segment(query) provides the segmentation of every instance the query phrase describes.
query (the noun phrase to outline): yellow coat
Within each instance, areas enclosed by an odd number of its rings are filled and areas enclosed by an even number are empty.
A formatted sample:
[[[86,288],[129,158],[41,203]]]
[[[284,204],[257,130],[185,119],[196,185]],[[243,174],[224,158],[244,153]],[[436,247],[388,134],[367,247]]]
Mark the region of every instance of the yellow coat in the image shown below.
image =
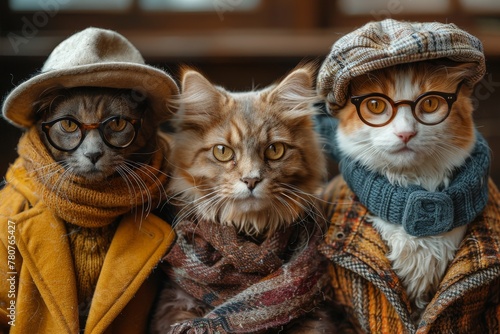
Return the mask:
[[[64,223],[52,214],[30,189],[28,185],[18,184],[15,189],[8,183],[0,193],[0,333],[62,333],[79,333],[78,307],[76,283],[72,257]],[[154,268],[167,251],[174,239],[174,234],[169,225],[159,218],[151,214],[140,223],[135,220],[133,215],[125,216],[119,224],[105,259],[94,294],[90,311],[85,328],[85,333],[141,333],[146,332],[150,310],[160,284],[160,271]]]

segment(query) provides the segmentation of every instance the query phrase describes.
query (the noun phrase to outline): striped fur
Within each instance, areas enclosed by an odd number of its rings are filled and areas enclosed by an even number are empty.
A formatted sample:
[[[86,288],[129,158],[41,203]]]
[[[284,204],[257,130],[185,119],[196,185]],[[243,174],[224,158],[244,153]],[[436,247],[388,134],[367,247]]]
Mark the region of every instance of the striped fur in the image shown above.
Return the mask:
[[[316,100],[313,88],[314,69],[310,66],[304,66],[295,70],[278,84],[256,91],[233,93],[212,84],[200,74],[192,70],[186,70],[183,76],[179,111],[174,122],[177,129],[174,139],[172,158],[175,167],[170,189],[180,207],[179,219],[205,219],[227,225],[232,225],[249,235],[272,234],[276,229],[286,226],[314,209],[314,195],[320,187],[325,175],[325,163],[312,120],[315,110],[312,105]],[[285,145],[284,155],[278,159],[272,160],[265,157],[266,149],[277,142]],[[224,162],[218,161],[212,152],[220,144],[234,152],[234,156]],[[250,189],[246,183],[247,178],[255,180],[255,189]]]
[[[312,118],[315,113],[314,68],[309,65],[299,67],[278,83],[262,90],[236,93],[214,85],[196,71],[186,69],[183,74],[179,110],[174,121],[175,129],[171,162],[175,165],[169,191],[174,195],[173,201],[179,210],[174,228],[180,236],[171,254],[164,259],[171,265],[167,269],[171,279],[162,293],[152,326],[155,333],[169,328],[176,333],[184,332],[184,325],[194,329],[203,324],[208,332],[219,330],[222,322],[226,331],[248,332],[284,326],[283,333],[331,333],[334,327],[326,310],[314,307],[326,297],[316,293],[327,284],[324,262],[316,251],[317,233],[322,233],[325,222],[317,207],[316,198],[326,174],[326,166]],[[294,255],[272,272],[261,277],[257,272],[244,270],[255,261],[261,266],[260,255],[253,256],[249,241],[239,249],[246,257],[230,252],[227,261],[236,260],[240,265],[222,266],[206,262],[208,250],[223,254],[233,245],[227,239],[225,244],[192,251],[190,247],[182,247],[182,227],[188,222],[194,225],[196,233],[200,233],[207,220],[219,227],[219,232],[208,231],[218,236],[234,230],[234,234],[263,245],[291,228],[299,227],[300,242],[290,254],[301,254],[299,264]],[[238,277],[238,284],[229,284],[226,277]],[[207,279],[207,273],[215,271],[216,282]],[[184,268],[196,269],[189,272],[189,279],[183,278]],[[222,298],[208,298],[211,294],[196,292],[207,290]],[[247,276],[252,276],[256,282],[244,285]],[[201,238],[193,233],[186,234],[200,243]],[[217,264],[227,259],[219,255]],[[291,247],[293,238],[284,247]],[[195,283],[182,285],[187,281]],[[176,252],[180,248],[187,250]]]

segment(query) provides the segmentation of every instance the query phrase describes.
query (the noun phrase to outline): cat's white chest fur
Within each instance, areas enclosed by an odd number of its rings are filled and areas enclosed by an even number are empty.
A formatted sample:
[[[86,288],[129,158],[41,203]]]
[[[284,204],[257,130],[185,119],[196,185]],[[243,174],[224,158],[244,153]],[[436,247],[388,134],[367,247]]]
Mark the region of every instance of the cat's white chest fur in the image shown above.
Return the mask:
[[[415,304],[417,313],[425,308],[434,295],[445,273],[447,266],[453,259],[466,231],[466,226],[457,227],[451,231],[436,236],[418,237],[407,234],[402,225],[398,225],[387,222],[378,217],[370,216],[369,220],[378,231],[383,239],[388,245],[390,250],[386,257],[392,262],[392,268],[401,280],[405,287],[410,300]]]

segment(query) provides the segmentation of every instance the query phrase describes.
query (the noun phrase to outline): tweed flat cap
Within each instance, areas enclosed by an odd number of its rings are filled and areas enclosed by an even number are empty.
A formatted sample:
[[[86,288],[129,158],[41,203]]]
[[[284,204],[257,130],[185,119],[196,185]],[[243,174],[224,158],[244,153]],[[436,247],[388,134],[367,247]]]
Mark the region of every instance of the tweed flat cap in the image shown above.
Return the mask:
[[[454,25],[435,22],[424,23],[399,21],[391,19],[368,23],[362,27],[340,38],[332,47],[331,51],[323,63],[318,73],[317,88],[319,95],[325,98],[330,111],[339,109],[345,105],[348,96],[348,87],[352,78],[376,70],[400,64],[442,58],[458,62],[468,62],[477,64],[477,69],[471,77],[465,78],[467,84],[472,86],[482,78],[485,72],[485,60],[481,40]]]
[[[13,124],[19,127],[29,127],[35,123],[35,113],[32,106],[45,90],[55,87],[61,87],[68,88],[90,86],[111,88],[130,89],[137,91],[140,98],[148,97],[155,115],[155,119],[159,122],[165,120],[172,114],[169,108],[169,99],[174,95],[178,94],[178,88],[173,78],[164,71],[145,64],[144,60],[140,53],[126,38],[114,31],[97,28],[87,28],[71,36],[55,47],[45,62],[40,72],[35,75],[12,90],[6,98],[3,104],[2,111],[5,118]]]

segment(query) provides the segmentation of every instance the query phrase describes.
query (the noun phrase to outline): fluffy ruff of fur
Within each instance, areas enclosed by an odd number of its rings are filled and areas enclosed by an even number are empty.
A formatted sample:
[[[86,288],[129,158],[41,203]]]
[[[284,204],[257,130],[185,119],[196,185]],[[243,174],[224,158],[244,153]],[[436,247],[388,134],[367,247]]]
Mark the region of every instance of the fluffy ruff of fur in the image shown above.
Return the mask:
[[[456,228],[449,232],[437,236],[421,237],[415,237],[407,234],[402,225],[397,225],[389,223],[377,217],[370,217],[370,220],[383,238],[388,244],[390,248],[387,258],[392,262],[392,268],[402,279],[403,284],[406,288],[409,297],[413,302],[417,309],[423,310],[430,301],[445,272],[449,262],[453,259],[456,251],[463,238],[467,227],[463,226]]]

